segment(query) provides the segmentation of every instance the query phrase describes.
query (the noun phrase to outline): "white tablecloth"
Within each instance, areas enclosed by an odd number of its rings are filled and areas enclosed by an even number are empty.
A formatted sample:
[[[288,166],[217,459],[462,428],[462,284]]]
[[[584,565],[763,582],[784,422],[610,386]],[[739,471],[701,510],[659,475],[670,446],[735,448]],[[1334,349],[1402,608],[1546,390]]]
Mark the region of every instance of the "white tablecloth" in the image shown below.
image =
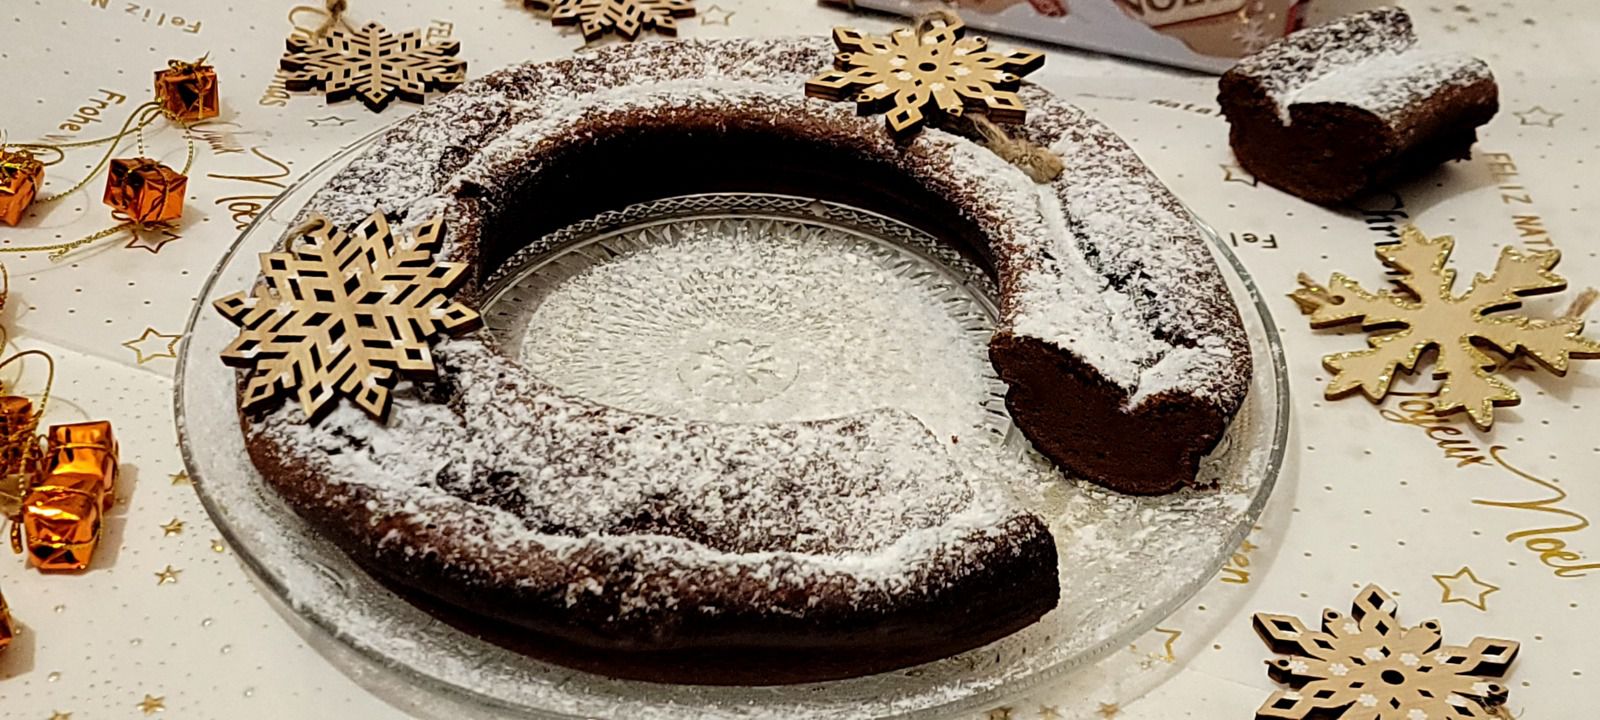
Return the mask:
[[[1490,267],[1500,247],[1560,248],[1573,287],[1600,284],[1594,237],[1600,212],[1589,202],[1600,145],[1591,129],[1600,106],[1600,26],[1589,1],[1408,3],[1429,44],[1474,52],[1491,62],[1501,82],[1502,113],[1485,130],[1473,160],[1450,165],[1357,213],[1323,210],[1254,183],[1232,163],[1211,77],[1051,48],[1047,67],[1030,78],[1076,100],[1121,132],[1186,202],[1228,238],[1270,299],[1288,351],[1294,400],[1294,444],[1277,496],[1259,528],[1219,577],[1180,612],[1100,668],[987,711],[988,718],[1047,719],[1078,713],[1134,719],[1249,717],[1274,688],[1262,663],[1272,656],[1251,630],[1250,614],[1270,610],[1314,620],[1324,606],[1345,610],[1359,587],[1376,582],[1398,597],[1402,620],[1440,619],[1452,645],[1480,635],[1521,640],[1524,650],[1508,679],[1512,710],[1533,719],[1592,718],[1600,700],[1600,657],[1592,638],[1600,619],[1600,569],[1559,571],[1554,565],[1600,564],[1600,486],[1592,476],[1600,451],[1591,423],[1600,419],[1600,368],[1580,364],[1565,380],[1526,371],[1512,375],[1526,402],[1500,412],[1492,433],[1464,429],[1471,446],[1450,457],[1392,401],[1386,417],[1363,399],[1324,401],[1322,354],[1360,347],[1357,335],[1311,332],[1285,295],[1302,269],[1320,280],[1339,269],[1373,286],[1384,279],[1371,251],[1397,216],[1458,240],[1455,261],[1464,278]],[[353,102],[328,107],[319,95],[287,95],[273,77],[289,26],[287,3],[212,3],[201,0],[11,0],[0,22],[0,123],[13,140],[104,136],[150,93],[150,72],[173,58],[210,57],[222,76],[223,118],[204,124],[178,238],[146,237],[159,253],[115,239],[56,263],[37,253],[7,258],[13,290],[4,320],[18,346],[50,349],[61,365],[48,421],[110,418],[121,441],[125,473],[103,547],[89,573],[46,576],[25,568],[21,557],[0,562],[0,583],[23,633],[0,661],[0,709],[18,720],[128,718],[154,713],[180,718],[403,717],[404,713],[361,689],[303,643],[258,593],[209,522],[183,475],[172,419],[173,352],[199,287],[239,228],[303,171],[345,144],[414,110],[403,102],[376,116]],[[510,2],[355,2],[350,16],[398,28],[429,25],[460,40],[473,77],[514,61],[561,56],[582,43]],[[700,0],[700,15],[682,22],[683,37],[820,33],[841,22],[878,30],[896,22],[790,0]],[[96,183],[0,232],[0,244],[27,245],[76,238],[111,224]],[[176,166],[184,160],[181,135],[171,128],[145,134],[146,151]],[[51,188],[65,187],[95,160],[95,151],[81,151],[49,171]],[[1582,561],[1542,558],[1524,544],[1538,537],[1558,539]],[[1559,313],[1566,296],[1530,303],[1530,313]],[[1318,15],[1356,5],[1320,0]]]

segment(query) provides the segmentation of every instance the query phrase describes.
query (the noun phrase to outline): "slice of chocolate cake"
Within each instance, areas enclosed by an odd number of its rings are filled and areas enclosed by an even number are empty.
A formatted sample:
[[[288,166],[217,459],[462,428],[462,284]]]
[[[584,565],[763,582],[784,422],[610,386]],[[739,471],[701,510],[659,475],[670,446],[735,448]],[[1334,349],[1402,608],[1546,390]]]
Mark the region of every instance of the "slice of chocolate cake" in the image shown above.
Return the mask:
[[[1240,165],[1263,182],[1318,204],[1344,203],[1389,178],[1422,172],[1446,160],[1469,158],[1478,127],[1488,122],[1498,110],[1498,87],[1486,63],[1462,54],[1421,50],[1409,15],[1401,8],[1383,8],[1362,13],[1292,35],[1243,60],[1221,78],[1219,102],[1231,125],[1230,142]]]

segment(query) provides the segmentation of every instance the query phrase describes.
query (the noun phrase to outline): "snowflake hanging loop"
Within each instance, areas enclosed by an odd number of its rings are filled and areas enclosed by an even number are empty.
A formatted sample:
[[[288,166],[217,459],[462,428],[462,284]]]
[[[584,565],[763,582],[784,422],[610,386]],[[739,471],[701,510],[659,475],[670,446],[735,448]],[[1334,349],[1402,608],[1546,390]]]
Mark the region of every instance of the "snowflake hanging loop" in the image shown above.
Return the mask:
[[[1566,281],[1551,271],[1560,259],[1559,251],[1524,253],[1509,247],[1503,249],[1492,275],[1476,275],[1465,293],[1454,295],[1455,271],[1445,268],[1455,244],[1449,236],[1429,239],[1413,226],[1407,226],[1397,244],[1381,247],[1376,253],[1385,266],[1402,273],[1396,280],[1406,293],[1388,291],[1368,292],[1356,281],[1336,272],[1326,288],[1302,275],[1300,288],[1291,295],[1316,329],[1358,322],[1363,330],[1391,331],[1370,336],[1366,350],[1327,355],[1322,363],[1334,376],[1324,392],[1330,400],[1359,391],[1375,403],[1389,393],[1397,371],[1412,372],[1429,349],[1437,349],[1432,375],[1442,381],[1434,407],[1439,415],[1465,410],[1478,428],[1491,429],[1496,405],[1517,405],[1521,396],[1494,372],[1503,365],[1483,351],[1492,347],[1509,358],[1526,354],[1552,373],[1565,376],[1571,358],[1600,358],[1600,344],[1581,335],[1584,321],[1569,317],[1548,320],[1494,313],[1520,307],[1523,297],[1564,290]]]
[[[678,18],[694,16],[695,12],[692,0],[525,0],[525,4],[537,11],[549,13],[552,23],[557,26],[577,25],[587,41],[593,41],[609,32],[613,32],[631,41],[647,28],[665,35],[676,36]]]
[[[1440,624],[1433,619],[1411,628],[1402,627],[1396,616],[1397,603],[1377,585],[1369,585],[1357,595],[1349,618],[1329,608],[1323,612],[1321,631],[1312,631],[1294,616],[1259,613],[1252,618],[1255,630],[1274,652],[1291,656],[1268,662],[1269,676],[1295,689],[1277,691],[1257,710],[1256,720],[1310,720],[1314,718],[1339,718],[1343,720],[1459,720],[1498,717],[1496,709],[1507,701],[1508,688],[1485,678],[1503,677],[1518,654],[1520,643],[1508,640],[1475,638],[1468,647],[1442,646]]]
[[[428,90],[449,90],[465,81],[467,61],[455,58],[461,47],[457,40],[430,42],[421,29],[409,30],[395,36],[377,23],[369,23],[357,30],[336,29],[321,37],[307,37],[298,33],[290,36],[280,64],[287,73],[285,86],[292,91],[323,90],[330,102],[356,96],[373,112],[380,112],[397,96],[411,102],[422,103]]]
[[[375,212],[350,231],[335,228],[325,220],[313,232],[291,239],[286,252],[262,253],[260,260],[264,279],[250,293],[238,292],[216,301],[218,311],[241,328],[239,335],[221,354],[226,365],[253,369],[244,389],[243,409],[250,410],[289,390],[295,390],[307,418],[318,418],[340,394],[347,395],[372,416],[383,419],[389,406],[389,391],[400,374],[421,375],[435,370],[427,340],[443,333],[458,334],[479,327],[479,313],[445,297],[464,279],[465,263],[435,262],[432,256],[442,236],[442,218],[436,217],[419,226],[409,244],[398,241],[382,212]]]
[[[898,28],[885,37],[869,36],[849,28],[834,28],[834,40],[840,51],[835,55],[835,68],[806,81],[806,95],[835,101],[854,100],[862,114],[886,113],[886,124],[893,135],[903,138],[928,122],[930,113],[959,119],[967,109],[982,113],[995,123],[1019,124],[1025,120],[1026,110],[1016,90],[1023,76],[1043,67],[1043,53],[1015,50],[1007,54],[988,50],[985,38],[964,38],[965,24],[951,14],[920,23],[918,28]]]

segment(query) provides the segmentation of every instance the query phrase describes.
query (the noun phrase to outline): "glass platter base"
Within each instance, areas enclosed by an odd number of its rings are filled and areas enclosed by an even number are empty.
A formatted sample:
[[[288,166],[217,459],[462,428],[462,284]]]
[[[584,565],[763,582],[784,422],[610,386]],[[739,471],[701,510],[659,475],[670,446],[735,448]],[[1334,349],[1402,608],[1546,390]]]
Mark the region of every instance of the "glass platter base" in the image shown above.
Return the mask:
[[[1246,326],[1255,360],[1249,399],[1201,471],[1210,489],[1147,499],[1118,495],[1032,465],[1042,475],[1013,478],[1022,498],[1052,527],[1061,557],[1062,603],[1038,623],[1003,640],[951,658],[889,673],[832,682],[768,687],[697,687],[621,681],[542,663],[480,640],[433,619],[374,581],[281,504],[249,461],[237,423],[234,376],[216,357],[236,330],[210,307],[214,299],[249,285],[257,274],[256,254],[272,247],[310,196],[370,138],[319,166],[272,204],[237,241],[209,280],[191,319],[178,370],[176,405],[184,457],[208,512],[255,579],[309,640],[342,670],[398,707],[425,718],[937,718],[988,707],[1047,683],[1075,685],[1107,671],[1092,664],[1147,631],[1187,600],[1220,568],[1260,515],[1281,469],[1288,428],[1284,361],[1271,320],[1241,266],[1214,236],[1212,246]],[[735,422],[810,419],[900,403],[942,435],[970,439],[963,452],[1030,453],[1004,414],[1002,391],[982,353],[994,319],[993,289],[981,270],[920,232],[865,211],[798,198],[737,195],[673,198],[619,210],[530,242],[493,281],[485,322],[510,352],[566,390],[629,409]],[[899,348],[887,358],[851,350]]]

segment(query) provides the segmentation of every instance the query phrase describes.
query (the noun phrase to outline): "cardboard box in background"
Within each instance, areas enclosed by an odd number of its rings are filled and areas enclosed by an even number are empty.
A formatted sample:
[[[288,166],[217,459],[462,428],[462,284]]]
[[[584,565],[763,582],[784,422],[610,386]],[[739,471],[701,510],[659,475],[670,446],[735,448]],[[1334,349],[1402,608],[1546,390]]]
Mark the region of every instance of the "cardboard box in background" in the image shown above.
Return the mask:
[[[953,0],[826,0],[832,3],[911,16],[937,9],[956,10],[969,27],[1215,73],[1223,72],[1240,58],[1302,26],[1310,0]]]

